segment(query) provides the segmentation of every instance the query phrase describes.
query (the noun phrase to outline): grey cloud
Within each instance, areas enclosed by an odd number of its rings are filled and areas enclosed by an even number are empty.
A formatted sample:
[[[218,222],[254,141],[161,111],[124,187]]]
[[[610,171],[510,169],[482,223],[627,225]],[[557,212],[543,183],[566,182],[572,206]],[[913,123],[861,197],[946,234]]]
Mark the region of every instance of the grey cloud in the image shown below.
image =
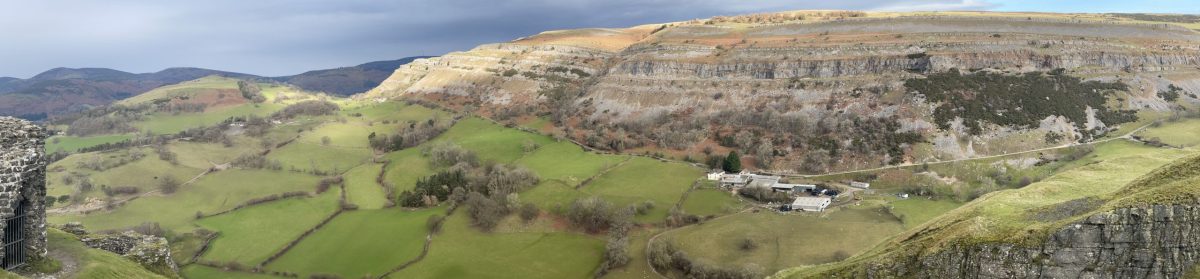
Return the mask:
[[[286,75],[313,69],[351,65],[357,63],[419,55],[439,55],[485,43],[505,41],[546,30],[588,27],[620,27],[723,15],[802,9],[906,10],[915,9],[987,9],[993,5],[977,0],[954,1],[946,0],[915,1],[911,0],[791,0],[726,1],[716,0],[623,0],[601,1],[565,0],[519,0],[367,1],[264,0],[248,1],[226,0],[192,1],[121,0],[111,1],[66,0],[58,1],[0,1],[0,76],[27,77],[53,67],[106,67],[135,72],[148,72],[176,66],[192,66],[265,75]]]

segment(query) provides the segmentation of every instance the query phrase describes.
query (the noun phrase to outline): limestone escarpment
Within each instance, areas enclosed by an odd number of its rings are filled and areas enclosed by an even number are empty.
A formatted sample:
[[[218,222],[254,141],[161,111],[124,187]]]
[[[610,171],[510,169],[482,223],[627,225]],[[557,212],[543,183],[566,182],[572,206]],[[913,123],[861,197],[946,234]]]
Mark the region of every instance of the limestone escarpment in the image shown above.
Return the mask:
[[[988,243],[969,245],[955,245],[935,254],[878,264],[868,264],[861,275],[870,278],[1179,278],[1200,261],[1200,207],[1189,205],[1156,205],[1152,206],[1123,208],[1090,216],[1084,220],[1070,224],[1053,233],[1043,244],[1031,247],[1022,245],[999,243]]]
[[[1012,138],[1034,138],[1043,133],[1053,132],[1071,135],[1067,140],[1086,140],[1093,131],[1072,129],[1070,124],[1026,129],[996,126],[980,136],[936,128],[929,114],[934,105],[904,87],[904,80],[956,69],[1015,73],[1061,71],[1081,78],[1131,84],[1131,90],[1113,98],[1115,108],[1164,111],[1174,109],[1176,102],[1200,102],[1192,93],[1176,101],[1166,101],[1155,95],[1171,84],[1200,93],[1200,33],[1174,25],[1121,23],[1102,18],[1078,19],[1050,16],[961,16],[869,14],[861,18],[824,17],[759,24],[697,21],[616,29],[592,29],[556,31],[425,60],[402,67],[367,96],[432,98],[500,118],[516,115],[549,116],[557,126],[574,128],[567,135],[595,147],[613,149],[645,147],[695,151],[714,142],[752,154],[763,154],[755,165],[759,168],[819,172],[843,167],[962,158],[1050,146],[1056,143],[1027,142],[1011,147]],[[923,135],[931,151],[914,152],[915,142],[855,143],[855,134],[838,131],[863,128],[851,123],[882,120],[896,120],[894,133],[917,133]],[[741,145],[724,140],[743,130],[753,131],[757,139]],[[565,87],[574,107],[564,108],[562,98],[546,92]],[[1089,123],[1086,127],[1111,127],[1110,123]],[[721,119],[747,119],[732,124]],[[769,122],[791,122],[780,127]]]

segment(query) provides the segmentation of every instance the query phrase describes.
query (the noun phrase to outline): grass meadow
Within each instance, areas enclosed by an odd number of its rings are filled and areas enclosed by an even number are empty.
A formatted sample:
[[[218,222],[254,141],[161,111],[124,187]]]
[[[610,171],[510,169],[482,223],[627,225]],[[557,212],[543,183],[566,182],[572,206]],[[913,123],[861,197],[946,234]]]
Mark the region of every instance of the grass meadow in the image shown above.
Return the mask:
[[[345,180],[347,202],[357,205],[361,209],[381,209],[388,201],[389,197],[386,196],[382,187],[376,182],[376,178],[381,170],[381,164],[363,164],[346,172],[343,176]]]
[[[73,153],[83,148],[91,147],[107,143],[114,143],[134,138],[133,134],[117,134],[115,135],[109,135],[87,136],[83,137],[58,135],[50,137],[46,142],[46,152],[51,153],[60,151]]]
[[[884,240],[904,230],[903,224],[877,207],[852,207],[820,213],[782,214],[768,211],[741,213],[670,232],[656,241],[672,241],[693,258],[728,267],[734,267],[754,264],[764,269],[768,274],[788,267],[828,263],[870,248]],[[751,249],[743,249],[740,244],[748,238],[758,247]]]
[[[600,262],[600,257],[603,250],[603,241],[595,237],[573,233],[557,232],[543,232],[483,233],[474,228],[470,227],[468,218],[460,212],[451,216],[444,225],[442,232],[435,236],[429,253],[426,258],[418,263],[392,275],[388,278],[581,278],[590,277]]]
[[[147,222],[157,222],[166,230],[191,230],[197,212],[213,213],[233,208],[247,200],[285,192],[298,191],[313,191],[320,177],[293,172],[254,170],[226,170],[208,174],[192,184],[183,186],[175,193],[168,195],[150,195],[133,200],[124,205],[113,210],[83,215],[78,214],[56,215],[49,217],[50,223],[61,224],[71,221],[79,221],[92,230],[102,230],[128,228]]]
[[[293,198],[252,206],[225,214],[201,219],[195,222],[202,227],[220,232],[220,236],[213,240],[202,258],[206,260],[224,262],[237,262],[247,266],[255,266],[283,247],[290,241],[300,236],[303,232],[316,225],[335,211],[337,207],[338,191],[331,190],[315,197]]]
[[[444,214],[444,208],[431,208],[415,211],[396,209],[347,211],[343,213],[308,237],[283,256],[267,266],[267,270],[283,270],[300,273],[302,277],[318,273],[339,275],[343,278],[360,278],[366,275],[380,275],[409,260],[416,258],[422,249],[428,232],[426,224],[431,215]],[[482,253],[487,250],[478,250]]]

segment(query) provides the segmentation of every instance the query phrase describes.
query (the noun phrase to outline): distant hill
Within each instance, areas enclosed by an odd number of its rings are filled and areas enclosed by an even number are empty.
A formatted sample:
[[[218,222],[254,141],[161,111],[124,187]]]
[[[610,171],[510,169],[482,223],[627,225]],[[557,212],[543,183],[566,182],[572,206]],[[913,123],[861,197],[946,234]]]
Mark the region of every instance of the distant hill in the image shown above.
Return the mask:
[[[10,115],[36,120],[51,115],[73,112],[100,105],[104,105],[166,85],[213,75],[237,78],[253,78],[258,76],[246,74],[196,68],[172,68],[153,73],[136,74],[105,68],[55,68],[28,79],[4,78],[0,80],[0,115]]]
[[[350,67],[311,71],[291,76],[266,78],[255,75],[198,68],[169,68],[158,72],[138,74],[104,68],[55,68],[26,79],[0,77],[0,115],[15,116],[33,120],[39,120],[49,116],[81,111],[92,107],[110,104],[163,86],[213,75],[241,79],[268,79],[293,84],[305,90],[324,92],[335,95],[347,95],[364,92],[378,85],[398,67],[421,57],[410,57],[397,60],[372,62]]]
[[[420,58],[429,58],[427,56],[409,57],[396,60],[371,62],[355,66],[311,71],[296,75],[271,78],[275,80],[295,85],[306,90],[323,92],[335,95],[344,96],[365,92],[379,85],[383,80],[387,78],[399,67]]]

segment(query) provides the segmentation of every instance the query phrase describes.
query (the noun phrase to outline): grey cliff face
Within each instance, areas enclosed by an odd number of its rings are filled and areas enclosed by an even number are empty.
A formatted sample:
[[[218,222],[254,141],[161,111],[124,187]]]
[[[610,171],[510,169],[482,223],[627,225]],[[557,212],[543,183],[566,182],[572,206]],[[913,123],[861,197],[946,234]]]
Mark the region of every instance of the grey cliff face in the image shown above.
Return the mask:
[[[1052,234],[1042,245],[1031,247],[1000,243],[952,246],[938,253],[886,263],[870,264],[864,267],[868,278],[1179,278],[1200,261],[1200,207],[1192,205],[1156,205],[1147,207],[1124,208],[1091,216],[1084,220],[1068,225]]]

